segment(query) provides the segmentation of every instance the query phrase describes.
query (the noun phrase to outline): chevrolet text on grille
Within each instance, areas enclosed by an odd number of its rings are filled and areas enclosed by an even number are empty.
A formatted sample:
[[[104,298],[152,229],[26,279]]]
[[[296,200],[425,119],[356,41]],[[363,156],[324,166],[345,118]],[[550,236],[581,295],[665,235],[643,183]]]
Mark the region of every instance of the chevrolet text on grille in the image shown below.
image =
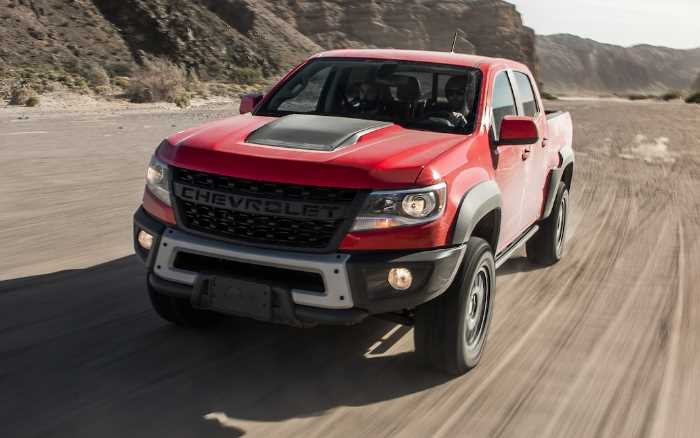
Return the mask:
[[[302,217],[318,219],[333,219],[342,218],[345,210],[342,206],[293,202],[251,197],[217,192],[176,184],[175,186],[177,195],[182,198],[200,204],[218,207],[228,208],[232,210],[250,213],[263,213],[276,216],[297,217]]]

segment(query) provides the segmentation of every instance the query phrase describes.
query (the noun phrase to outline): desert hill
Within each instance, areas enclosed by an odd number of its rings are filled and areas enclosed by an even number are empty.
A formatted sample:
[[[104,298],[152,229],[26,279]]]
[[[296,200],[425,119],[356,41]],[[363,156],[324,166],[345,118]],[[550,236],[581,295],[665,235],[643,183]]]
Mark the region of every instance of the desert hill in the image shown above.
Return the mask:
[[[222,79],[235,79],[240,68],[256,68],[266,76],[281,72],[313,52],[324,49],[347,47],[382,47],[447,50],[457,27],[465,33],[458,43],[459,51],[514,58],[536,67],[535,36],[532,30],[523,26],[520,15],[512,5],[500,0],[362,0],[356,1],[322,0],[0,0],[0,63],[6,67],[47,65],[70,69],[77,64],[94,63],[112,70],[125,70],[148,57],[164,57],[190,69],[196,69],[200,76]]]
[[[598,42],[566,34],[538,36],[536,46],[540,69],[540,80],[545,83],[548,90],[557,93],[575,93],[608,92],[620,93],[633,92],[659,93],[671,90],[687,90],[692,88],[693,82],[700,72],[700,48],[691,50],[682,50],[646,45],[640,45],[627,48]]]

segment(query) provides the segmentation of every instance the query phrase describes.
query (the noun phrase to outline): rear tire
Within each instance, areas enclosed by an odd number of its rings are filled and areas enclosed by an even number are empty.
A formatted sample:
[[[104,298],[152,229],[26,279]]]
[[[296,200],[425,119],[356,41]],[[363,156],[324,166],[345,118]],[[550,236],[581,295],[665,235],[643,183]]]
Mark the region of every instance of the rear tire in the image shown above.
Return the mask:
[[[416,354],[425,365],[454,376],[463,374],[479,364],[486,341],[492,313],[496,277],[493,253],[489,244],[484,239],[472,237],[468,241],[465,255],[460,269],[448,290],[437,298],[416,308],[414,338]]]
[[[539,224],[540,228],[536,234],[527,242],[526,247],[527,258],[530,262],[541,265],[552,265],[558,262],[564,254],[565,250],[566,235],[568,219],[569,203],[569,193],[565,183],[560,183],[558,188],[557,193],[552,211],[548,218],[544,220]]]
[[[149,296],[153,307],[157,314],[164,319],[176,325],[184,327],[199,328],[211,326],[219,322],[224,316],[211,311],[195,309],[190,303],[188,299],[170,296],[159,293],[148,284]]]

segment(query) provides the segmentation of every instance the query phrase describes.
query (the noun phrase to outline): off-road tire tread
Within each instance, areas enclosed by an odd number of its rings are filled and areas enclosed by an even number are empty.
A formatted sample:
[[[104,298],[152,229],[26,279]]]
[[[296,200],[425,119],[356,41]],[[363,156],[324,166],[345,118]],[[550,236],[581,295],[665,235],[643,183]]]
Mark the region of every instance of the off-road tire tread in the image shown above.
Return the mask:
[[[561,255],[557,255],[556,244],[556,222],[561,205],[562,197],[567,196],[568,200],[568,189],[563,182],[559,184],[553,208],[548,218],[539,223],[540,228],[537,232],[526,244],[526,253],[527,257],[530,262],[538,265],[549,266],[555,264],[561,259]]]
[[[493,253],[488,241],[473,236],[468,242],[462,265],[451,286],[445,293],[433,300],[416,308],[414,334],[415,352],[419,362],[423,365],[453,376],[462,375],[477,365],[482,352],[472,363],[465,363],[459,341],[460,331],[460,320],[465,316],[457,309],[461,309],[460,296],[464,281],[470,280],[478,264],[485,252],[488,252],[493,264]],[[490,304],[491,308],[488,317],[481,351],[486,341],[492,311],[495,285],[495,274],[492,278]]]

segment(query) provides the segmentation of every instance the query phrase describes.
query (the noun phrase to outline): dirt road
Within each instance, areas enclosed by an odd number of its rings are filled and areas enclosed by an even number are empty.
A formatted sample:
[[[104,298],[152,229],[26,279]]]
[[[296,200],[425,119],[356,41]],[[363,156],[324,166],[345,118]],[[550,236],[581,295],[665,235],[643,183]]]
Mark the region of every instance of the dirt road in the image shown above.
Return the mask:
[[[147,158],[164,134],[230,113],[228,109],[164,112],[48,115],[0,111],[0,436],[133,437],[271,436],[316,437],[338,436],[581,437],[693,437],[700,429],[700,105],[586,101],[559,103],[572,111],[576,127],[577,164],[567,257],[552,269],[535,269],[520,255],[500,269],[492,329],[483,363],[463,378],[449,380],[415,366],[411,330],[374,319],[358,327],[300,330],[235,319],[212,331],[190,332],[170,327],[152,312],[145,294],[143,270],[131,251],[131,213],[138,206]]]

